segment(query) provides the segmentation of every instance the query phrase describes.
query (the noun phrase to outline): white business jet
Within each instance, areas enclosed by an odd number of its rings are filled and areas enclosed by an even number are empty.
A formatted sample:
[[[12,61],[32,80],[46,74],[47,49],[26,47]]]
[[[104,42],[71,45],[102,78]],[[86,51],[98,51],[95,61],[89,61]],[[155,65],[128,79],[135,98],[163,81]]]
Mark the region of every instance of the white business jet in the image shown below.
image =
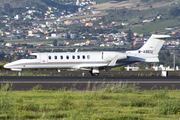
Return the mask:
[[[125,53],[117,52],[106,51],[96,52],[65,52],[45,53],[33,53],[29,55],[22,59],[4,65],[4,68],[6,68],[10,69],[14,71],[22,71],[22,69],[34,69],[45,68],[43,69],[52,68],[57,68],[59,72],[61,68],[62,69],[73,69],[86,70],[90,71],[91,75],[94,76],[98,76],[100,70],[105,70],[107,71],[115,67],[133,63],[136,62],[159,62],[158,55],[159,52],[162,46],[165,41],[163,40],[170,37],[169,35],[152,35],[148,40],[140,49],[131,51],[126,51]]]

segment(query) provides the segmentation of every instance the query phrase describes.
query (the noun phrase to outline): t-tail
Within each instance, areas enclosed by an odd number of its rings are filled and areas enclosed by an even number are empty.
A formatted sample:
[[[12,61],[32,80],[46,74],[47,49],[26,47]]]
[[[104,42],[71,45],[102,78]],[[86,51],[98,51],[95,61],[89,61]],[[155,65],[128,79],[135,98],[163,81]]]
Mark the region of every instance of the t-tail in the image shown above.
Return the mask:
[[[170,38],[172,36],[168,35],[151,35],[151,36],[147,41],[140,49],[133,51],[128,51],[125,53],[129,54],[127,55],[138,59],[135,60],[139,61],[148,62],[159,62],[158,55],[158,54],[164,43],[166,38]]]

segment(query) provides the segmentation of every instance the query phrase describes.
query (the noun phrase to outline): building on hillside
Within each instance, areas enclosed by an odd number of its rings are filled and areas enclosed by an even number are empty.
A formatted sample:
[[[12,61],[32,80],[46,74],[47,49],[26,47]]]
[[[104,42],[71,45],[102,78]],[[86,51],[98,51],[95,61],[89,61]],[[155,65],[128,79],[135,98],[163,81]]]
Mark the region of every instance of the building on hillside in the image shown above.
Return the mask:
[[[138,71],[139,69],[139,67],[132,67],[128,65],[127,67],[123,67],[127,70],[125,71]]]
[[[54,22],[52,21],[47,21],[46,24],[46,26],[50,27],[54,25]]]
[[[34,53],[38,53],[38,51],[34,50],[28,50],[28,54]]]
[[[144,43],[144,41],[142,40],[135,40],[133,43],[134,47],[136,45],[143,45]]]
[[[71,39],[73,39],[77,37],[77,35],[72,33],[69,34],[69,35]]]
[[[180,37],[180,33],[177,29],[177,31],[172,31],[172,36]]]
[[[65,26],[66,25],[68,25],[72,24],[72,20],[68,20],[64,21]]]
[[[108,35],[107,39],[106,37],[105,40],[106,41],[113,41],[114,40],[114,36],[112,35]]]
[[[139,35],[139,33],[134,33],[134,35],[135,37]]]
[[[12,39],[20,39],[20,35],[15,35],[10,38]]]
[[[98,24],[101,25],[105,23],[104,21],[103,21]]]
[[[86,43],[90,45],[97,45],[98,44],[96,40],[87,40]]]
[[[10,47],[16,46],[15,45],[15,43],[6,43],[5,46]]]
[[[122,41],[120,42],[115,42],[114,44],[117,46],[121,45],[125,45],[126,44]]]
[[[16,15],[14,18],[16,20],[18,20],[22,17],[20,15]]]
[[[165,67],[162,65],[158,66],[153,66],[152,68],[156,71],[164,71],[162,70],[170,71],[174,71],[174,68],[170,68],[170,66],[166,67]],[[177,67],[176,67],[176,68],[180,69]]]
[[[23,53],[25,52],[25,49],[22,47],[18,47],[16,51],[14,52]]]
[[[86,23],[85,26],[89,26],[89,27],[93,26],[93,23],[91,21],[90,23]]]

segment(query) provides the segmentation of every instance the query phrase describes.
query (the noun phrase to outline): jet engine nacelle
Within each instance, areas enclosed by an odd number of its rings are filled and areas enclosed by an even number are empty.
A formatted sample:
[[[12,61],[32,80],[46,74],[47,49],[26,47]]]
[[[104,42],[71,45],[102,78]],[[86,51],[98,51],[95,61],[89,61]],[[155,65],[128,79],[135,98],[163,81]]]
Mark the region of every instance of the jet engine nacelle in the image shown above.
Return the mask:
[[[128,58],[127,57],[126,53],[114,52],[102,52],[102,58],[105,60],[109,61],[113,60],[115,56],[118,56],[118,58],[116,59],[120,60]]]

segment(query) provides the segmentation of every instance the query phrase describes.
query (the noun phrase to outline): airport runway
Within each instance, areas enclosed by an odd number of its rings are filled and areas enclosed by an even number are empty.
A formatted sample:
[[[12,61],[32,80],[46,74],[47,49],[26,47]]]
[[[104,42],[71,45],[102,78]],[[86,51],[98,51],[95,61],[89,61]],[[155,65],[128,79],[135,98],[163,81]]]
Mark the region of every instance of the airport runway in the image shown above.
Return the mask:
[[[43,85],[42,86],[42,89],[50,89],[54,88],[58,89],[66,87],[66,89],[73,89],[80,90],[84,90],[87,88],[88,82],[92,88],[93,85],[99,85],[103,83],[108,84],[113,84],[117,83],[126,84],[135,84],[142,90],[148,90],[153,89],[151,88],[158,89],[168,87],[170,90],[173,86],[174,89],[180,89],[180,77],[135,77],[137,76],[129,77],[61,77],[55,76],[57,77],[51,76],[40,77],[34,76],[0,76],[0,83],[4,83],[8,82],[9,83],[13,83],[13,90],[29,90],[33,88],[35,86],[39,84]]]

